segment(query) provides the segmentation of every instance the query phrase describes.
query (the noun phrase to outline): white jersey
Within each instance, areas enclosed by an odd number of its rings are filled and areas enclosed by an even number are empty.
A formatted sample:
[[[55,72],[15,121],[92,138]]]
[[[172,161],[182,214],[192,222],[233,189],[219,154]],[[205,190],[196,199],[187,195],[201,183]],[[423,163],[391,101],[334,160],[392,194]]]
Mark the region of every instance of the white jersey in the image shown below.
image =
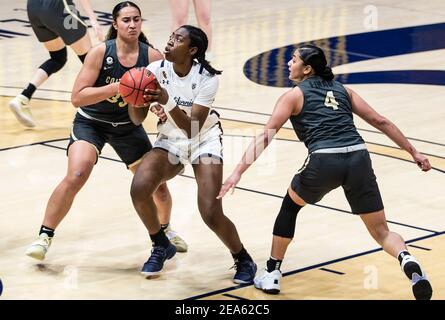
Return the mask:
[[[200,133],[203,133],[219,122],[219,116],[216,112],[212,110],[212,107],[218,87],[218,77],[207,72],[200,63],[194,62],[190,72],[184,77],[180,77],[173,71],[173,63],[166,60],[158,60],[148,65],[147,69],[151,71],[156,77],[160,85],[167,90],[169,97],[173,97],[178,107],[186,113],[190,118],[192,105],[195,104],[210,108],[209,113]],[[165,136],[179,138],[187,138],[185,134],[177,127],[174,121],[168,112],[166,112],[168,118],[166,122],[158,125],[158,131]]]

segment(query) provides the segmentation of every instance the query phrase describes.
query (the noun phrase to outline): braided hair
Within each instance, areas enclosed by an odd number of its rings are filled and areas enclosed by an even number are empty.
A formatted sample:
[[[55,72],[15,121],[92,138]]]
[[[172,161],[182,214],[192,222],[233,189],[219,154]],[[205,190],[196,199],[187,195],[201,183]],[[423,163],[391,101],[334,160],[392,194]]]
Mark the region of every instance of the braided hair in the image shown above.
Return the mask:
[[[193,57],[193,59],[196,59],[209,73],[213,75],[217,74],[218,75],[222,73],[222,71],[217,70],[213,68],[210,64],[205,58],[205,54],[208,47],[208,40],[207,36],[204,31],[199,28],[189,25],[184,25],[179,28],[183,28],[188,31],[190,40],[190,47],[197,47],[197,51]]]
[[[120,10],[126,7],[132,7],[136,8],[139,12],[140,16],[141,15],[141,11],[139,7],[134,3],[130,1],[119,2],[112,10],[113,21],[116,22],[119,15]],[[109,30],[106,37],[106,40],[116,39],[117,37],[117,31],[112,25]],[[149,42],[147,38],[143,32],[141,32],[138,39],[139,41],[144,43],[148,45],[153,48],[153,47]]]
[[[330,81],[334,79],[334,75],[331,68],[327,65],[327,61],[324,53],[322,49],[314,45],[306,44],[299,47],[298,50],[299,54],[305,65],[310,65],[315,72],[315,74],[321,77],[325,80]]]

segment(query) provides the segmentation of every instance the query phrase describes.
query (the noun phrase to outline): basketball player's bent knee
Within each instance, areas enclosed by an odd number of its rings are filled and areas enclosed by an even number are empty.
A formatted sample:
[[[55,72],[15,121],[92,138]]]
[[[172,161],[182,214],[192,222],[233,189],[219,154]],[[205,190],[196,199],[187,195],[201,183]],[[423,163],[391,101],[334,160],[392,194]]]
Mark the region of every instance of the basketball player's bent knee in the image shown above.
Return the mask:
[[[67,61],[67,50],[65,46],[63,49],[56,51],[52,51],[50,52],[50,56],[51,58],[43,63],[40,67],[40,69],[44,70],[47,74],[49,76],[54,73],[58,72],[59,70],[63,68]]]
[[[66,185],[67,183],[70,189],[78,190],[81,188],[88,178],[88,175],[82,170],[74,170],[74,171],[66,176],[64,180],[65,180]]]
[[[137,176],[134,176],[133,181],[131,187],[130,193],[133,201],[139,202],[140,201],[146,201],[147,197],[152,197],[156,190],[155,184],[145,179],[138,178]]]
[[[289,191],[283,199],[281,208],[275,222],[273,231],[273,235],[285,238],[290,238],[290,239],[294,237],[296,221],[297,215],[301,208],[304,207],[294,202],[294,200],[290,197]]]
[[[210,214],[203,216],[203,219],[206,224],[211,230],[215,230],[218,226],[218,220],[214,215]]]
[[[220,220],[223,215],[218,215],[217,209],[217,205],[213,206],[209,205],[205,207],[207,208],[202,208],[200,205],[200,209],[201,215],[204,221],[209,228],[213,230],[217,228],[220,223]]]

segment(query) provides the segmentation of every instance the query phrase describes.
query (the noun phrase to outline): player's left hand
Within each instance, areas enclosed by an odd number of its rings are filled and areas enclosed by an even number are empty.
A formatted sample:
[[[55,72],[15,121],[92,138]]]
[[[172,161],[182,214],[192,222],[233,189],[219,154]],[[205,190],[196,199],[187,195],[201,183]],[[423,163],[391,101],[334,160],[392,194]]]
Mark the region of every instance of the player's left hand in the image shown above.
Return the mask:
[[[153,104],[150,108],[151,113],[152,112],[160,119],[161,123],[163,123],[167,120],[167,116],[163,108],[160,104],[156,103],[157,104]]]

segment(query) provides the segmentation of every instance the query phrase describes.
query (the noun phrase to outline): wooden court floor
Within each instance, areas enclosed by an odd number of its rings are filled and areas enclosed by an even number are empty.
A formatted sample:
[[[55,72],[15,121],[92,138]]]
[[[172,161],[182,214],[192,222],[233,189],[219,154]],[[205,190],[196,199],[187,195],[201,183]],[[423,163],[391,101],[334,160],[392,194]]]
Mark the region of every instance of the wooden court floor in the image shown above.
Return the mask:
[[[9,111],[8,102],[30,78],[35,68],[45,60],[47,54],[26,25],[26,1],[19,0],[11,7],[0,3],[0,69],[0,195],[0,276],[4,289],[0,299],[298,299],[412,299],[410,284],[404,277],[396,260],[385,254],[371,238],[359,218],[353,216],[341,190],[335,190],[316,205],[304,208],[298,216],[296,234],[282,267],[283,274],[282,293],[276,296],[265,295],[251,286],[235,286],[231,281],[233,273],[231,256],[225,247],[200,219],[196,203],[196,184],[190,167],[169,183],[173,199],[172,225],[189,244],[189,252],[177,255],[166,264],[165,271],[159,278],[147,280],[138,273],[149,253],[149,237],[132,206],[129,191],[132,177],[110,147],[106,147],[88,182],[78,195],[70,212],[59,227],[46,260],[40,264],[24,256],[24,250],[37,234],[49,196],[66,171],[66,148],[75,110],[69,101],[71,87],[81,65],[71,51],[66,67],[47,81],[32,99],[32,109],[39,126],[32,129],[23,128]],[[355,121],[368,146],[383,198],[390,228],[404,236],[410,250],[422,263],[433,285],[433,299],[445,299],[444,255],[445,251],[445,220],[443,216],[445,197],[445,110],[442,105],[445,87],[441,85],[372,83],[350,85],[383,114],[396,123],[418,149],[429,156],[434,168],[426,174],[419,171],[409,158],[387,138],[359,119]],[[261,85],[247,79],[243,73],[244,63],[257,54],[290,44],[341,35],[369,32],[364,22],[370,9],[365,1],[315,1],[303,5],[293,1],[257,1],[255,6],[229,0],[224,2],[214,1],[212,14],[214,30],[214,66],[224,70],[214,107],[221,115],[224,132],[225,177],[234,168],[244,149],[271,114],[275,101],[287,89]],[[261,158],[244,176],[234,194],[225,198],[223,203],[226,214],[235,223],[245,246],[261,269],[269,255],[273,223],[288,185],[306,157],[306,149],[287,124]],[[374,1],[378,19],[378,30],[382,30],[444,22],[445,4],[441,1],[431,1],[423,7],[416,1],[382,1]],[[444,48],[346,64],[334,68],[334,73],[413,69],[426,70],[445,70]],[[145,18],[144,30],[156,47],[163,48],[169,33],[169,12],[165,2],[138,0]],[[92,1],[96,11],[110,12],[116,1]],[[155,120],[153,116],[143,124],[151,140],[156,138]]]

